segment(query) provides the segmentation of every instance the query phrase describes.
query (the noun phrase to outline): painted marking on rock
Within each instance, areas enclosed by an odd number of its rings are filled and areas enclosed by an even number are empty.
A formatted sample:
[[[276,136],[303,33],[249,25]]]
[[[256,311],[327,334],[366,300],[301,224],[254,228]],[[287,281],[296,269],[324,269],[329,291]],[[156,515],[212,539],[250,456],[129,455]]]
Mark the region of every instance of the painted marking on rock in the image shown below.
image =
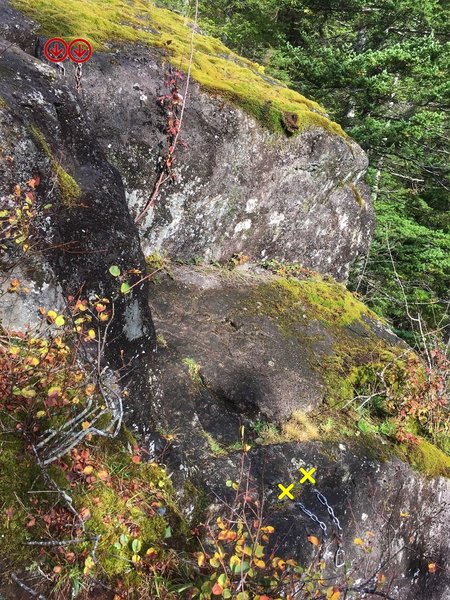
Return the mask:
[[[91,58],[93,50],[91,45],[86,39],[82,38],[77,38],[71,42],[68,48],[68,54],[70,59],[74,62],[79,64],[87,62]]]
[[[55,37],[48,40],[44,47],[44,54],[47,59],[52,62],[57,63],[64,61],[67,57],[69,51],[67,43],[63,39]]]

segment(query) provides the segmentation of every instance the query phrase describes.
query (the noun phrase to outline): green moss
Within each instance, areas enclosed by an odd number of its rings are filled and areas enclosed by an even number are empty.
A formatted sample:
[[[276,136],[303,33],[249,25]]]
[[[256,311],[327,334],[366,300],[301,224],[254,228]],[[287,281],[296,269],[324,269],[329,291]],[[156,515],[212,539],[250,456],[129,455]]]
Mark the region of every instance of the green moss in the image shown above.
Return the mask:
[[[99,538],[96,554],[98,563],[92,564],[86,574],[106,576],[113,586],[119,577],[127,587],[140,584],[142,573],[134,567],[133,556],[142,559],[149,548],[154,548],[161,561],[172,552],[167,542],[173,537],[184,542],[190,535],[189,528],[175,501],[175,493],[170,479],[164,469],[153,463],[133,463],[130,455],[117,440],[97,440],[90,448],[90,459],[95,466],[94,475],[101,469],[108,474],[108,480],[99,479],[88,487],[82,481],[69,485],[66,471],[59,466],[51,466],[49,473],[58,486],[72,497],[74,506],[78,511],[88,515],[85,521],[86,533]],[[28,541],[47,539],[48,533],[36,511],[43,506],[32,504],[35,498],[48,500],[51,495],[49,507],[64,503],[57,493],[35,494],[31,490],[49,490],[48,484],[43,478],[30,453],[26,451],[17,437],[8,434],[0,439],[0,551],[2,558],[7,564],[21,567],[33,563],[39,564],[44,570],[53,568],[55,557],[49,554],[41,556],[39,547],[26,545]],[[74,544],[73,551],[89,556],[94,544],[87,537],[86,542]],[[72,569],[62,573],[59,581],[61,585],[76,574]],[[26,526],[32,515],[36,515],[36,525]],[[139,550],[133,549],[133,540],[138,540]]]
[[[182,359],[182,363],[187,366],[189,375],[193,383],[197,384],[201,383],[201,378],[199,374],[201,367],[198,363],[196,363],[194,359],[187,357]]]
[[[12,0],[12,4],[41,24],[41,31],[44,35],[64,37],[67,41],[80,37],[87,38],[96,50],[107,50],[110,42],[140,42],[163,49],[174,66],[187,71],[189,61],[192,24],[188,19],[165,9],[156,7],[146,2],[134,0],[125,3],[120,0],[85,0],[81,3],[77,0]],[[195,38],[195,49],[191,75],[204,89],[224,97],[241,107],[273,131],[297,132],[311,126],[318,126],[342,137],[346,137],[341,127],[327,118],[322,108],[316,103],[266,76],[263,67],[237,55],[216,39],[198,34]]]
[[[399,458],[408,462],[417,470],[430,477],[444,476],[450,479],[450,457],[440,450],[435,446],[423,438],[419,438],[418,445],[402,445],[396,448],[396,452]]]
[[[33,136],[40,146],[43,151],[49,159],[57,177],[60,193],[62,203],[68,207],[73,207],[80,198],[81,196],[81,189],[73,177],[64,170],[62,166],[58,163],[54,157],[50,147],[47,142],[42,132],[34,125],[30,125],[30,129]]]
[[[364,207],[365,203],[361,193],[356,185],[352,183],[350,186],[356,201],[361,208]]]
[[[341,284],[314,279],[302,280],[280,277],[271,282],[262,284],[257,288],[252,297],[251,302],[262,307],[258,310],[276,319],[282,328],[288,333],[297,320],[301,322],[305,317],[317,319],[331,327],[338,326],[342,327],[361,320],[363,315],[375,316],[364,304],[359,301]]]
[[[227,454],[227,451],[215,440],[211,434],[205,431],[203,431],[203,436],[204,436],[213,455],[218,456],[222,456]]]
[[[21,564],[31,557],[31,548],[25,544],[31,539],[30,532],[26,529],[27,518],[30,508],[30,500],[32,496],[28,493],[39,474],[38,469],[24,451],[22,444],[15,437],[2,435],[0,441],[0,555],[12,565]]]
[[[7,104],[5,100],[0,95],[0,110],[2,110],[6,109],[8,105]]]

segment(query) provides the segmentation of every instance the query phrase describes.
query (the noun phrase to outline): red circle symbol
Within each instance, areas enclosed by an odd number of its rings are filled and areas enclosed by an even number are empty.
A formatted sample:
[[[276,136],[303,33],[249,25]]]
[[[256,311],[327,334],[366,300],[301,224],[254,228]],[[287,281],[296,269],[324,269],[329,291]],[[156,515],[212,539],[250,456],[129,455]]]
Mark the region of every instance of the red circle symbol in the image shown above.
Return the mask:
[[[92,47],[90,43],[86,40],[82,38],[77,38],[71,42],[68,48],[68,53],[69,57],[73,62],[80,63],[84,63],[88,61],[92,55]]]
[[[61,62],[65,60],[68,54],[68,45],[63,39],[59,38],[50,38],[46,43],[44,47],[44,54],[47,59],[52,62],[57,63]]]

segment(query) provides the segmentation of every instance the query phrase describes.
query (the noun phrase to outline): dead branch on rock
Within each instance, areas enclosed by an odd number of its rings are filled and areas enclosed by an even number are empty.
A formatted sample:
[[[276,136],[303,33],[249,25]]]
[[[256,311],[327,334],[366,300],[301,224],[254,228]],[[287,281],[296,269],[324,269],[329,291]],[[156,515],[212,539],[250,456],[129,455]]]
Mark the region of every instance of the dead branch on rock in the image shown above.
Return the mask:
[[[174,156],[179,141],[179,137],[183,122],[188,92],[191,78],[191,74],[194,55],[194,43],[198,20],[199,8],[199,0],[196,0],[195,9],[190,45],[190,54],[187,72],[186,83],[184,89],[184,93],[181,95],[178,90],[177,78],[181,77],[177,71],[174,78],[171,78],[171,90],[169,95],[160,98],[161,104],[168,103],[167,118],[167,128],[168,150],[162,160],[158,176],[153,186],[151,194],[142,210],[135,219],[135,223],[139,224],[148,212],[154,205],[161,189],[167,181],[175,179],[172,169],[174,160]]]
[[[47,600],[46,597],[30,587],[21,580],[15,573],[11,573],[11,578],[19,587],[25,591],[31,596],[38,599],[39,600]]]

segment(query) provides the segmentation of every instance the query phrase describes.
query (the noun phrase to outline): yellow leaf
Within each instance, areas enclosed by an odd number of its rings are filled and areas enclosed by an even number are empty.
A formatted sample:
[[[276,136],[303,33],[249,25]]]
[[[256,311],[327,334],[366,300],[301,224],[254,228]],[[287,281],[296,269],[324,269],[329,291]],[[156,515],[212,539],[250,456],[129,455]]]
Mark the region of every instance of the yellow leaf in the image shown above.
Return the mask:
[[[44,410],[41,410],[37,412],[36,415],[37,418],[41,418],[45,417],[46,413]]]
[[[400,517],[403,518],[408,518],[410,515],[410,513],[406,511],[401,511],[400,513]]]
[[[200,552],[197,557],[197,563],[199,567],[202,567],[205,563],[205,557],[204,553]]]
[[[58,386],[53,386],[51,387],[50,387],[47,393],[48,397],[57,396],[60,394],[61,390],[62,389]]]
[[[90,422],[88,421],[84,421],[83,420],[82,425],[83,430],[85,430],[89,428],[90,424]]]
[[[86,465],[88,466],[84,467],[83,472],[85,475],[90,475],[94,470],[93,466],[91,465]]]
[[[107,471],[105,470],[99,470],[97,474],[98,478],[103,481],[107,479],[109,475]]]
[[[260,531],[264,533],[272,534],[275,531],[273,526],[263,526]]]
[[[93,384],[88,384],[85,389],[86,396],[87,395],[92,395],[94,393],[95,389],[95,385]]]
[[[109,313],[105,312],[103,312],[99,314],[99,320],[103,322],[108,320],[109,318]]]
[[[310,543],[316,546],[318,546],[320,545],[320,541],[319,540],[316,536],[310,535],[307,538]]]
[[[256,566],[262,569],[264,569],[266,566],[264,561],[260,559],[255,558],[254,561],[253,561]]]
[[[141,561],[141,557],[137,554],[133,554],[132,559],[131,557],[132,562],[136,564],[140,562]]]
[[[90,339],[95,339],[96,335],[95,330],[91,329],[90,329],[87,334]]]
[[[18,355],[20,351],[20,348],[17,346],[13,346],[9,348],[9,353],[13,355]]]
[[[357,545],[363,545],[364,543],[362,539],[360,538],[354,538],[354,544]]]
[[[65,320],[63,315],[58,315],[54,321],[56,326],[61,327],[65,324]]]
[[[52,321],[54,321],[57,317],[58,316],[56,312],[52,310],[50,310],[49,312],[48,310],[47,317]]]

